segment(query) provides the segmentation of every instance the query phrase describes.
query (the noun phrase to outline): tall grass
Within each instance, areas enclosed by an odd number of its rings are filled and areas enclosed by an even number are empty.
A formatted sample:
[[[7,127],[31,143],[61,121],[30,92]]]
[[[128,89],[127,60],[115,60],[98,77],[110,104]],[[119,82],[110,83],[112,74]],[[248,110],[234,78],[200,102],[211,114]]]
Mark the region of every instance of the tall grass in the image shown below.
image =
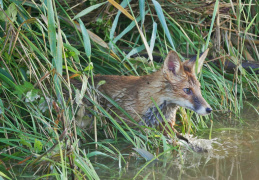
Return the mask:
[[[254,73],[249,73],[241,67],[242,61],[246,59],[258,61],[258,28],[259,17],[256,13],[259,7],[257,2],[247,1],[237,3],[220,1],[206,5],[201,1],[146,1],[142,0],[138,3],[125,0],[119,5],[114,1],[103,1],[96,3],[87,1],[78,6],[65,1],[53,1],[49,0],[42,2],[27,1],[22,3],[15,1],[1,1],[0,20],[0,113],[1,125],[0,129],[1,137],[1,176],[11,179],[30,178],[43,178],[54,177],[58,179],[100,179],[94,168],[106,167],[93,158],[107,157],[118,162],[120,168],[127,164],[126,155],[122,155],[120,148],[116,147],[116,143],[120,142],[153,152],[168,152],[168,149],[176,149],[166,142],[162,133],[153,128],[146,128],[135,125],[138,129],[131,127],[113,112],[108,111],[97,102],[96,98],[98,94],[93,87],[92,81],[94,74],[141,75],[152,73],[160,67],[157,56],[164,57],[170,49],[174,49],[185,57],[190,57],[210,47],[211,53],[199,77],[204,98],[210,103],[215,110],[226,112],[231,111],[238,117],[245,98],[252,97],[258,98],[258,75]],[[217,114],[207,117],[201,117],[190,111],[181,109],[179,115],[182,125],[178,123],[183,132],[192,133],[202,128],[207,128],[206,122],[214,118]],[[84,95],[94,106],[88,109],[92,115],[87,117],[80,111],[85,111],[80,102]],[[83,86],[74,97],[74,89],[70,82],[70,78],[81,78]],[[234,73],[226,72],[223,65],[226,60],[233,62],[237,65]],[[81,129],[78,125],[81,120],[89,123],[90,129]],[[135,58],[131,56],[144,52],[145,58]],[[108,97],[106,98],[117,107],[116,103]],[[120,124],[114,117],[121,120]],[[119,107],[122,112],[127,113]],[[133,119],[129,117],[133,124]]]

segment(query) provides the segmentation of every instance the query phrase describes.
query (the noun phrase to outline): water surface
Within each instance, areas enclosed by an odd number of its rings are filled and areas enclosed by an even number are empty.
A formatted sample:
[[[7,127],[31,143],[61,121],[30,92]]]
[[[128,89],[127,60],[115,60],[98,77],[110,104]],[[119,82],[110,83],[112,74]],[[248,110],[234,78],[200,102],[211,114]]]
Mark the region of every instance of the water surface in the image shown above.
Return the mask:
[[[240,123],[240,119],[229,120],[227,116],[222,116],[220,121],[214,121],[212,134],[212,138],[216,138],[216,143],[212,144],[213,149],[206,153],[198,153],[192,152],[182,149],[181,154],[177,153],[172,153],[168,156],[160,157],[158,162],[148,165],[140,174],[136,179],[141,179],[145,178],[150,179],[186,179],[191,180],[200,179],[205,180],[209,179],[224,180],[255,180],[259,179],[259,117],[253,108],[245,108],[242,118],[244,123]],[[104,171],[97,170],[100,175],[101,179],[132,179],[141,168],[146,165],[147,161],[137,159],[132,157],[129,161],[127,166],[120,169],[118,167],[118,162],[115,164],[110,160],[107,166],[111,168],[110,171],[102,170]],[[209,129],[198,138],[209,139]]]

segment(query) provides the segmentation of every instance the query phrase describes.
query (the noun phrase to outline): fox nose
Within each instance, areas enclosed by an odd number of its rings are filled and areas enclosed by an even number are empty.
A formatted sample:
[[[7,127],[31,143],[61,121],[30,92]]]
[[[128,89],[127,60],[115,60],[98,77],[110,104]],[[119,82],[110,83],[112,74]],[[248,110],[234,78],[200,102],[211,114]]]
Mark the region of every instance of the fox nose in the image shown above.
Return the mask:
[[[206,108],[206,112],[209,113],[213,110],[210,108]]]

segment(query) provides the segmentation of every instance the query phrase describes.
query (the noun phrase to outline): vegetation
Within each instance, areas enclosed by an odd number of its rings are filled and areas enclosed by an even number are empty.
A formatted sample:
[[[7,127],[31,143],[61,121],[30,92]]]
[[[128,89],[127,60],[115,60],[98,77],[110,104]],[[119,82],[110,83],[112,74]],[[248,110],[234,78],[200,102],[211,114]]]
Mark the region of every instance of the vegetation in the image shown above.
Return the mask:
[[[136,126],[131,128],[121,118],[122,124],[116,121],[113,114],[106,111],[105,107],[101,107],[96,100],[97,93],[92,86],[91,80],[94,74],[142,75],[151,73],[161,67],[160,61],[171,49],[176,50],[182,57],[188,58],[200,53],[210,47],[210,54],[199,77],[204,97],[213,108],[220,112],[227,113],[231,116],[238,117],[246,98],[259,98],[259,76],[255,73],[256,69],[245,70],[242,66],[243,60],[258,61],[259,4],[256,0],[232,1],[213,1],[209,3],[194,0],[174,1],[133,1],[129,0],[117,1],[83,1],[77,4],[72,1],[19,1],[5,0],[0,2],[0,115],[0,135],[1,147],[0,176],[9,179],[31,178],[82,179],[100,179],[105,173],[97,173],[100,169],[119,178],[119,172],[112,170],[100,160],[106,157],[118,163],[117,169],[124,169],[128,161],[127,158],[133,150],[125,147],[144,149],[159,156],[169,153],[173,157],[172,149],[178,151],[180,147],[174,146],[167,141],[162,132],[155,129]],[[178,129],[185,133],[194,133],[199,130],[207,129],[207,123],[216,118],[217,112],[208,117],[201,117],[189,110],[181,109],[179,113]],[[88,109],[92,115],[84,115],[80,100],[84,96],[94,104]],[[75,91],[70,81],[73,77],[82,79],[83,86],[81,90]],[[235,64],[234,72],[225,71],[224,63],[229,61]],[[78,125],[82,121],[89,122],[89,128],[81,129]],[[138,177],[150,162],[150,161],[132,177]]]

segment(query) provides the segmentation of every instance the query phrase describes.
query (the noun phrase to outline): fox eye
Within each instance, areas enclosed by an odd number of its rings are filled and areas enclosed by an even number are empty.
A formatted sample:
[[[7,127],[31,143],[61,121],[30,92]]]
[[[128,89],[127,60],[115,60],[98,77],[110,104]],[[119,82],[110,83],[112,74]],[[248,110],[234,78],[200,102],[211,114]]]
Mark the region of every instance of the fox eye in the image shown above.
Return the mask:
[[[189,88],[184,88],[183,91],[187,94],[189,95],[192,94],[192,90]]]

